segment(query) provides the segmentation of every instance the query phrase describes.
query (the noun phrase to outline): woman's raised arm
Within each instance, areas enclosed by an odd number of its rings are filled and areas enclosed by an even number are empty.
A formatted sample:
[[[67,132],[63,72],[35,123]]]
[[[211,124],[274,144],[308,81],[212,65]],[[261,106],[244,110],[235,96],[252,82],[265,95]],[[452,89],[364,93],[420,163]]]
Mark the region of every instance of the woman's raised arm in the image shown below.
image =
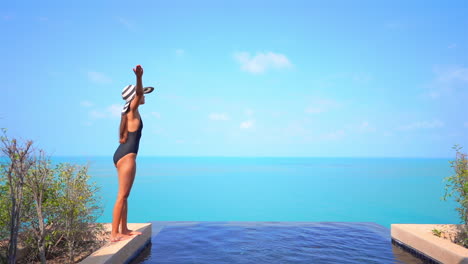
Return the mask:
[[[135,111],[138,107],[140,104],[141,99],[144,93],[143,90],[142,78],[143,74],[143,68],[140,66],[142,65],[137,65],[133,70],[136,76],[136,94],[134,100],[133,99],[130,105],[130,109],[131,111]]]

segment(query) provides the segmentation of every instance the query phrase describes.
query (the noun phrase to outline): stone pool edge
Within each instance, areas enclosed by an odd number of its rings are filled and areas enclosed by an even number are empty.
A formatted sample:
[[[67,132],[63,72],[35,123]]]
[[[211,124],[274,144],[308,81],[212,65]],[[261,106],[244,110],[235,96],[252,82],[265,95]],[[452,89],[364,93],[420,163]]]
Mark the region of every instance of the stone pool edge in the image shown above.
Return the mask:
[[[139,253],[145,248],[147,244],[151,242],[152,228],[152,223],[129,223],[128,226],[129,229],[138,231],[143,233],[141,234],[143,235],[135,236],[127,240],[116,242],[109,242],[90,255],[79,263],[82,264],[121,264],[128,263],[138,256]],[[107,222],[104,226],[106,231],[111,231],[111,224]]]
[[[392,242],[402,247],[421,258],[425,258],[433,263],[448,263],[446,264],[455,263],[468,263],[468,249],[451,242],[449,240],[437,237],[431,233],[432,229],[437,228],[441,225],[433,224],[391,224],[391,234]]]

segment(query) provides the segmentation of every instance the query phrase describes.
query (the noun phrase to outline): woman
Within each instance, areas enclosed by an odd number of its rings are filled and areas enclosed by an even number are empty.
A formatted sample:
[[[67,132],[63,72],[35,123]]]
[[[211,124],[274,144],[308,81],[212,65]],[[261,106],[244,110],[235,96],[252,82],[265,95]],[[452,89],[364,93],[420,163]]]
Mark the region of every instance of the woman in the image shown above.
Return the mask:
[[[113,159],[118,172],[118,193],[113,213],[112,229],[110,239],[111,243],[127,239],[134,235],[140,235],[140,232],[129,230],[127,226],[127,214],[128,208],[127,201],[136,173],[136,161],[143,124],[138,108],[141,105],[145,103],[145,98],[144,94],[152,92],[154,88],[150,87],[143,88],[142,81],[143,69],[139,64],[133,70],[136,76],[136,86],[132,85],[126,86],[122,92],[122,96],[126,103],[122,111],[119,135],[120,137],[120,144],[115,153]]]

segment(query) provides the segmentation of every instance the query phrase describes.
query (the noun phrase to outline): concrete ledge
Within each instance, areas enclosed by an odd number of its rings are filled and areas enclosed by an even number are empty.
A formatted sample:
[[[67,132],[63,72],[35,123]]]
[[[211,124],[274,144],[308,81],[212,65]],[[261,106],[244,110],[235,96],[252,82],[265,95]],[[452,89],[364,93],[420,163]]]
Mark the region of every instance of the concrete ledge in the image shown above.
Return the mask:
[[[458,245],[446,239],[437,237],[431,233],[434,228],[438,229],[442,225],[426,224],[391,224],[391,234],[392,240],[402,244],[410,249],[415,250],[439,262],[446,264],[454,263],[459,264],[464,263],[468,264],[468,249]]]
[[[135,223],[133,224],[129,223],[128,226],[129,229],[138,231],[143,233],[141,235],[132,237],[132,238],[127,240],[116,242],[109,242],[79,263],[83,264],[111,264],[128,263],[138,255],[145,246],[151,241],[152,223]],[[103,224],[106,231],[111,231],[111,224]]]

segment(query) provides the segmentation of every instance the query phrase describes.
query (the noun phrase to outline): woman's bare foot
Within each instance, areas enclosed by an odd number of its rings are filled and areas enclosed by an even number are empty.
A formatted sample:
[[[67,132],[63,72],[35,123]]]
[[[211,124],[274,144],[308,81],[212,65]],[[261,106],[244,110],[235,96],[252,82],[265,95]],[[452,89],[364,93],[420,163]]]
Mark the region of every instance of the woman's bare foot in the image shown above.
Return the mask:
[[[131,238],[131,236],[130,235],[117,233],[115,236],[113,236],[111,235],[109,239],[110,242],[117,242],[126,240]]]
[[[122,232],[122,234],[130,236],[139,235],[143,234],[142,233],[142,232],[130,230],[126,229],[128,230]]]

